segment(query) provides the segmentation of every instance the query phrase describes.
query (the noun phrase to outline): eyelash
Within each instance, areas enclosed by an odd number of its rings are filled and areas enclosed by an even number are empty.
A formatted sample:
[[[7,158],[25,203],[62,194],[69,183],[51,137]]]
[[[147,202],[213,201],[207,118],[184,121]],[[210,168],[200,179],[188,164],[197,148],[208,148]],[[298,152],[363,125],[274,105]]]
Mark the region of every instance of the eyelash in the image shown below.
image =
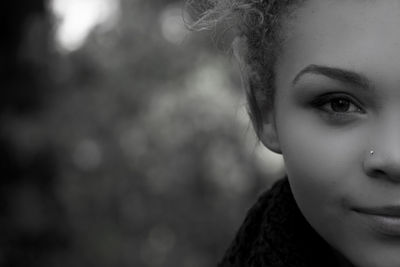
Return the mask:
[[[331,119],[336,120],[344,120],[354,116],[358,114],[364,114],[365,112],[357,100],[356,100],[351,96],[347,94],[339,93],[330,93],[318,97],[311,102],[312,106],[322,112],[325,112]],[[339,112],[341,111],[336,111],[332,109],[332,105],[334,101],[340,101],[340,100],[344,101],[349,104],[349,111]]]

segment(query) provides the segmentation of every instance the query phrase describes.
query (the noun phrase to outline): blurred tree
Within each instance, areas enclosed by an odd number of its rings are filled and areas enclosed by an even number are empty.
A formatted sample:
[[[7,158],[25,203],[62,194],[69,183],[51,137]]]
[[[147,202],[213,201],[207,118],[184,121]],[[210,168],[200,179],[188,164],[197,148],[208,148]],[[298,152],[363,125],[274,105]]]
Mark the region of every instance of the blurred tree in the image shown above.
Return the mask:
[[[226,248],[247,208],[261,190],[271,183],[273,175],[262,170],[254,154],[255,140],[248,141],[245,137],[248,120],[237,115],[243,106],[238,75],[231,62],[216,50],[210,37],[190,35],[182,23],[182,1],[122,0],[118,25],[108,31],[95,30],[81,49],[65,56],[63,66],[59,68],[63,90],[56,96],[47,118],[48,128],[53,130],[52,139],[63,151],[59,173],[62,186],[60,190],[74,229],[76,266],[173,266],[192,267],[213,266]]]
[[[0,22],[4,31],[0,51],[1,59],[0,66],[0,71],[2,86],[2,96],[0,99],[0,106],[2,110],[7,109],[17,110],[21,112],[25,111],[29,112],[39,101],[40,89],[36,82],[36,77],[32,62],[25,61],[23,57],[24,41],[27,35],[27,31],[35,18],[43,19],[46,13],[45,5],[45,1],[36,0],[27,2],[15,1],[3,1],[0,5]],[[29,88],[29,94],[25,91]]]
[[[274,173],[267,170],[271,165],[258,159],[254,138],[245,138],[249,124],[243,108],[243,98],[237,73],[231,61],[217,51],[209,37],[189,34],[182,22],[182,1],[121,0],[118,21],[114,28],[95,28],[84,45],[74,52],[59,54],[54,61],[49,55],[48,14],[43,1],[30,1],[26,6],[37,4],[42,7],[23,14],[18,30],[11,27],[17,37],[9,45],[13,54],[2,69],[2,84],[14,84],[4,88],[3,93],[18,91],[1,106],[1,140],[2,172],[8,174],[1,185],[1,220],[3,224],[0,263],[11,266],[147,266],[151,267],[166,266],[198,267],[215,265],[232,237],[247,208],[261,190],[270,184]],[[26,69],[26,71],[12,71],[7,64]],[[15,9],[26,7],[20,0],[15,5]],[[13,14],[2,9],[5,15],[11,21]]]
[[[67,242],[63,222],[63,212],[54,190],[55,164],[52,148],[44,144],[38,147],[34,143],[34,139],[30,140],[31,148],[28,152],[23,144],[15,142],[14,135],[9,132],[10,126],[25,121],[31,121],[39,111],[45,93],[47,88],[43,86],[47,81],[42,81],[45,62],[43,58],[38,61],[32,60],[39,55],[44,55],[39,50],[47,51],[49,36],[44,33],[49,33],[48,13],[45,0],[30,1],[2,1],[0,5],[0,21],[3,31],[3,36],[0,48],[0,86],[1,90],[0,105],[0,169],[1,173],[0,188],[0,220],[1,224],[0,233],[0,266],[54,266],[52,262],[54,255],[65,249]],[[39,54],[29,54],[35,50]]]

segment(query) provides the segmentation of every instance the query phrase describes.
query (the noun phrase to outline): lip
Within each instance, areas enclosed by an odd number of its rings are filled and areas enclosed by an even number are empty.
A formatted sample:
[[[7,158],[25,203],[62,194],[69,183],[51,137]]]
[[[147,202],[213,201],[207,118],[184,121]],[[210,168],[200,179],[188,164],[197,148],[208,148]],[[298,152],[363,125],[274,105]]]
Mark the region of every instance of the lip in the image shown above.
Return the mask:
[[[366,214],[371,215],[389,217],[399,217],[400,219],[400,206],[382,206],[384,207],[365,208],[354,208],[355,211]]]
[[[385,207],[362,208],[354,208],[353,210],[364,219],[373,231],[379,234],[384,236],[400,238],[400,206],[383,206]]]

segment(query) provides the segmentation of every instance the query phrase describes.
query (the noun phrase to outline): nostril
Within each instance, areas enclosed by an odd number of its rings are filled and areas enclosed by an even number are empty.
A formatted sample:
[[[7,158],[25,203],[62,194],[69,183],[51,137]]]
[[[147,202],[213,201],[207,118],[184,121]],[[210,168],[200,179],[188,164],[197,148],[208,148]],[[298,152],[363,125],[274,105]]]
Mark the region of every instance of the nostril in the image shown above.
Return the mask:
[[[386,175],[384,171],[380,170],[372,170],[369,175],[372,177],[379,178],[380,178]]]
[[[398,174],[392,173],[389,171],[387,172],[383,170],[377,169],[375,169],[368,172],[368,176],[373,177],[371,178],[382,179],[387,180],[396,183],[400,183],[400,175]]]
[[[384,152],[382,149],[377,151],[375,150],[369,150],[363,161],[363,169],[365,174],[370,177],[373,178],[381,179],[393,182],[400,183],[400,153],[392,149],[387,148]]]

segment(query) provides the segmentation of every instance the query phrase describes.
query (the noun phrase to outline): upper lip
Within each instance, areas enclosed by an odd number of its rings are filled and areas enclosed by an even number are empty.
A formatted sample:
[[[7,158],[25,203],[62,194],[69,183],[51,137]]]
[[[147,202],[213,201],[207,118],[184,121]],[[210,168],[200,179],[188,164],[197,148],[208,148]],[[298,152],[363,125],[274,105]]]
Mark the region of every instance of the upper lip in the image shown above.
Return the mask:
[[[395,217],[400,217],[400,206],[396,206],[392,206],[372,207],[367,207],[355,208],[353,209],[357,212],[364,213],[370,215],[380,216]]]

